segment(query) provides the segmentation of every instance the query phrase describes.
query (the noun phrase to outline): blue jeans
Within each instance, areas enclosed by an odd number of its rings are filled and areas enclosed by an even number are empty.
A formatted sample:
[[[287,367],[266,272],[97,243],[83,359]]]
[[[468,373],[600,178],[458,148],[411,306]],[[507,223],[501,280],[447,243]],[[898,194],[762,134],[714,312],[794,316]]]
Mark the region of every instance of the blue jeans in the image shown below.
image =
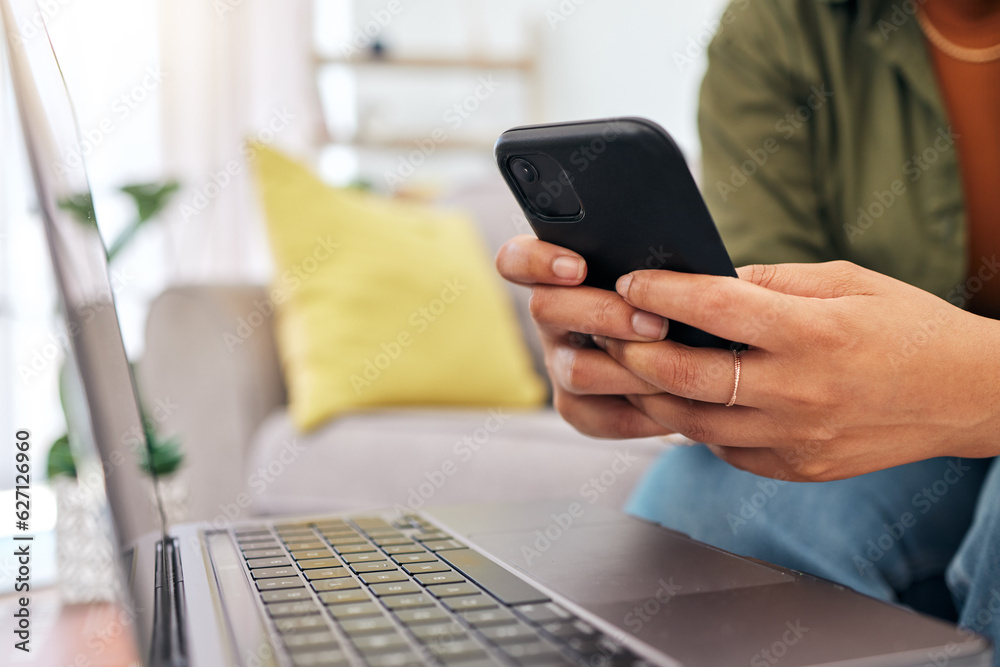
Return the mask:
[[[877,598],[892,601],[914,582],[945,574],[962,624],[1000,643],[1000,463],[993,465],[993,460],[933,459],[836,482],[809,484],[775,481],[734,469],[700,446],[674,448],[665,452],[647,473],[628,504],[627,512],[675,529],[717,547],[830,579]]]

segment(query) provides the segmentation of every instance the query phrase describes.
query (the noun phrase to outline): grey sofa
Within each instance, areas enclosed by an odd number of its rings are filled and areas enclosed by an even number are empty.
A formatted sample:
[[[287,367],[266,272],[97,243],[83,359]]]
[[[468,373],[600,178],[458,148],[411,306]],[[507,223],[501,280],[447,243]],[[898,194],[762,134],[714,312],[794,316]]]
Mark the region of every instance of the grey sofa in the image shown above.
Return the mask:
[[[153,301],[147,323],[145,351],[137,372],[140,391],[161,433],[181,437],[187,462],[179,475],[188,488],[188,518],[200,520],[238,519],[261,514],[355,510],[396,506],[412,509],[451,502],[563,498],[620,507],[647,466],[668,445],[656,438],[623,442],[593,440],[577,433],[549,408],[524,412],[490,409],[387,409],[344,416],[309,434],[297,433],[288,418],[284,385],[263,287],[204,285],[171,288]],[[491,249],[527,227],[501,183],[492,181],[459,193],[448,202],[473,212]],[[509,287],[537,366],[542,366],[539,343],[527,312],[527,290]],[[244,337],[232,338],[242,321]]]

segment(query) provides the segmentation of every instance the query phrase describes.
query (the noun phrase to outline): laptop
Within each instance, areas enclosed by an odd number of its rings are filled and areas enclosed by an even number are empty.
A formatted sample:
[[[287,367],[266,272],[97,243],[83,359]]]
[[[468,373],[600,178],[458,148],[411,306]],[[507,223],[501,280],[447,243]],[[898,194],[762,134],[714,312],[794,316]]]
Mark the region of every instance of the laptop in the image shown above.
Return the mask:
[[[146,493],[133,444],[143,432],[108,275],[105,251],[93,214],[85,224],[60,209],[62,200],[92,201],[85,168],[60,157],[78,154],[79,137],[69,97],[48,34],[21,40],[15,27],[42,16],[30,0],[0,0],[19,112],[63,310],[72,338],[71,361],[81,392],[69,404],[71,428],[82,447],[78,468],[103,480],[111,522],[108,528],[121,552],[120,578],[143,662],[149,666],[252,667],[461,665],[608,666],[628,665],[757,666],[843,665],[986,667],[992,663],[988,641],[943,622],[877,601],[808,575],[721,551],[669,530],[607,509],[566,501],[438,507],[410,514],[392,510],[352,515],[261,518],[223,527],[195,523],[169,527]]]

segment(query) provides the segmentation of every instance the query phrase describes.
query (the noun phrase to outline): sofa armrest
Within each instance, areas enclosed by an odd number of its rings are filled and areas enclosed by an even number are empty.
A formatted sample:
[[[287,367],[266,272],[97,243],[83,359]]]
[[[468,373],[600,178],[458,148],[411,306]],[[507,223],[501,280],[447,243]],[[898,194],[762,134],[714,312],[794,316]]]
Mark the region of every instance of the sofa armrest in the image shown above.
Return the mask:
[[[222,506],[227,506],[247,487],[245,464],[252,437],[268,414],[286,402],[284,383],[277,354],[273,329],[273,304],[262,286],[203,286],[172,287],[155,299],[148,314],[145,336],[145,351],[136,374],[144,406],[162,435],[179,437],[186,462],[183,472],[189,489],[188,519],[209,520],[216,518]]]

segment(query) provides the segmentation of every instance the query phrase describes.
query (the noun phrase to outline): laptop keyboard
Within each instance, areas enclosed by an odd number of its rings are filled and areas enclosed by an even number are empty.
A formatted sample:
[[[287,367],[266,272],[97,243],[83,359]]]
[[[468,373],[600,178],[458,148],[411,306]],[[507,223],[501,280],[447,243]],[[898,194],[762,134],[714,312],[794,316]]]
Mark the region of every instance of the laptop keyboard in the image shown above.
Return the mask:
[[[537,667],[584,665],[591,667],[643,666],[647,664],[608,636],[578,618],[517,577],[420,518],[409,515],[389,521],[377,516],[238,526],[233,532],[273,630],[280,637],[290,663],[296,667],[358,665],[389,667],[429,664],[468,667],[484,665],[531,665]]]

